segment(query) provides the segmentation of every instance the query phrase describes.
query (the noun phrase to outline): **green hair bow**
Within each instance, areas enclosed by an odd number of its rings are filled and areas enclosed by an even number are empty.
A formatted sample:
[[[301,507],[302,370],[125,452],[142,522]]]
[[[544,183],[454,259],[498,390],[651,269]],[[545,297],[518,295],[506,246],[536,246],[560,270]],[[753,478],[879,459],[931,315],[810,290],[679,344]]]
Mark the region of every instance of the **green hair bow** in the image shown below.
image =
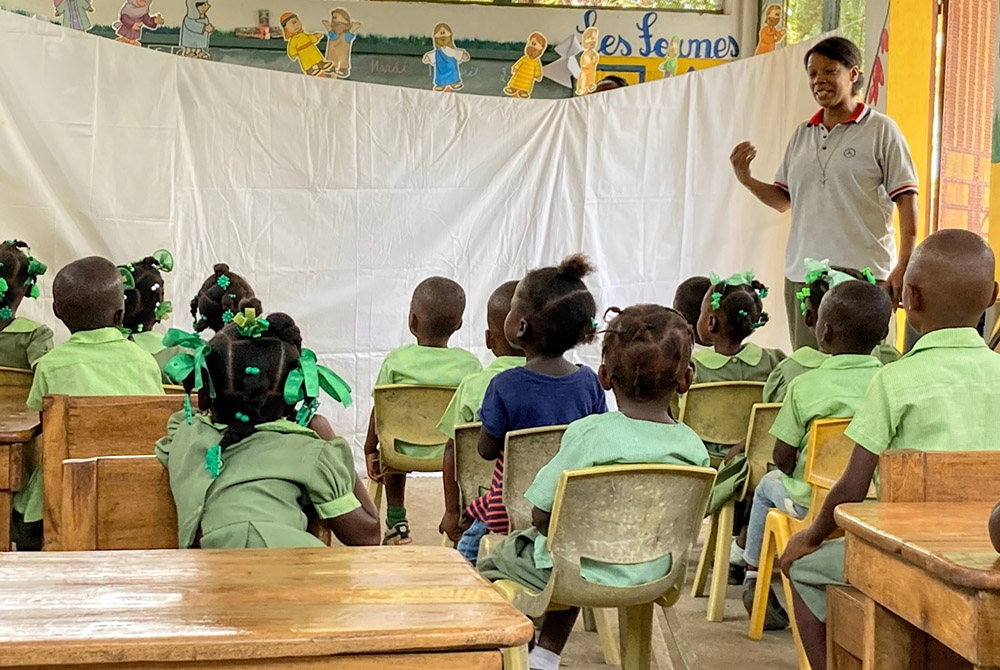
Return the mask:
[[[9,288],[7,281],[4,278],[0,277],[0,300],[3,300]]]
[[[299,361],[299,367],[289,373],[284,389],[284,399],[286,404],[294,406],[300,402],[304,402],[297,415],[297,422],[302,426],[308,425],[319,406],[318,397],[321,389],[346,408],[352,403],[350,386],[340,377],[327,367],[318,364],[316,355],[312,350],[303,348]]]
[[[123,290],[127,291],[135,289],[135,281],[132,272],[125,266],[120,266],[117,268],[123,285]]]
[[[264,317],[257,317],[255,308],[247,308],[242,312],[234,315],[231,321],[237,325],[238,332],[244,336],[258,338],[268,331],[269,323]]]
[[[153,253],[152,256],[156,263],[157,268],[165,272],[171,272],[174,266],[174,258],[170,252],[164,249],[160,249]]]
[[[710,273],[709,278],[712,286],[726,285],[731,286],[751,285],[755,279],[755,272],[751,269],[740,273],[736,273],[724,279],[713,273]]]
[[[194,375],[193,390],[207,388],[211,397],[215,397],[214,389],[211,378],[208,373],[206,358],[211,349],[208,343],[204,342],[197,334],[189,333],[171,327],[163,339],[163,346],[168,347],[179,346],[190,350],[190,352],[179,354],[171,358],[164,367],[164,372],[168,378],[180,385],[192,375]]]
[[[807,258],[804,261],[805,278],[804,283],[811,284],[815,282],[832,271],[829,264],[829,260],[819,260]]]
[[[167,318],[171,314],[173,309],[171,301],[162,301],[155,306],[155,318],[157,322],[160,322]]]

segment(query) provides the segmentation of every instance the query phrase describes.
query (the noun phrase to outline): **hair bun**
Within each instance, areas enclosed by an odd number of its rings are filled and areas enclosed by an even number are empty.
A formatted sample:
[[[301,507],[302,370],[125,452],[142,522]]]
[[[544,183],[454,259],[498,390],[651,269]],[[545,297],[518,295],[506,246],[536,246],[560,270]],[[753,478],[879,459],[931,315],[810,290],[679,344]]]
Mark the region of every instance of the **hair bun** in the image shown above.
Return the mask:
[[[227,264],[223,263],[218,263],[213,266],[213,273],[220,275],[229,272],[231,268]]]
[[[241,300],[238,305],[238,311],[243,311],[247,309],[254,309],[258,315],[262,315],[263,311],[262,303],[256,297],[248,297]]]
[[[560,276],[567,276],[571,278],[581,280],[588,275],[594,272],[595,268],[592,264],[587,256],[581,253],[577,253],[566,257],[559,265],[557,269]]]
[[[285,313],[278,312],[268,315],[267,319],[269,324],[269,334],[293,345],[297,348],[301,349],[302,345],[302,337],[301,332],[292,317]]]

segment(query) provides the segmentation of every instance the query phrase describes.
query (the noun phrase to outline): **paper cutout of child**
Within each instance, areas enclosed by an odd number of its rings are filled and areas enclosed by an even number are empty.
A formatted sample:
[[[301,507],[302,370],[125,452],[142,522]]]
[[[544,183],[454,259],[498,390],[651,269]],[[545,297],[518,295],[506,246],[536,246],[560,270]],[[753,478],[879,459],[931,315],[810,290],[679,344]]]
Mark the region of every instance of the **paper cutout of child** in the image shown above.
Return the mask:
[[[207,51],[211,34],[215,31],[215,27],[211,24],[206,14],[211,5],[206,0],[186,0],[187,6],[187,13],[181,25],[179,45],[184,49],[183,56],[201,59],[210,59]]]
[[[126,0],[120,10],[119,20],[112,25],[118,36],[117,41],[131,44],[137,46],[141,46],[140,41],[143,29],[155,30],[165,22],[160,14],[150,15],[151,0]]]
[[[62,26],[76,30],[87,31],[93,26],[87,14],[95,11],[91,0],[53,0],[55,18],[63,17]]]
[[[667,49],[667,55],[664,61],[660,64],[659,69],[663,74],[663,78],[669,78],[676,75],[678,67],[678,61],[680,45],[680,38],[676,35],[672,37]]]
[[[758,55],[773,52],[778,44],[784,37],[785,31],[777,28],[782,18],[782,6],[779,4],[770,4],[764,11],[764,24],[759,33],[759,40],[754,55]]]
[[[524,49],[524,54],[511,68],[512,75],[503,91],[506,96],[524,98],[530,98],[535,83],[542,81],[542,65],[540,59],[547,46],[547,38],[539,32],[533,32],[529,36]]]
[[[580,72],[577,79],[576,96],[586,95],[594,91],[596,87],[597,66],[600,58],[597,50],[599,31],[596,26],[590,26],[584,30],[581,40],[583,51],[580,55]]]
[[[463,88],[464,84],[461,76],[460,63],[470,61],[470,56],[466,50],[456,47],[453,37],[453,31],[447,23],[440,23],[435,26],[433,34],[434,49],[423,55],[422,62],[431,66],[433,70],[433,91],[457,91]]]
[[[298,62],[303,73],[310,76],[323,76],[333,69],[333,63],[326,60],[316,45],[326,36],[322,33],[306,33],[298,16],[291,12],[286,12],[280,16],[280,22],[287,45],[286,51],[289,58]]]
[[[348,10],[338,7],[331,12],[331,21],[322,21],[327,31],[326,61],[333,63],[333,73],[340,78],[349,78],[351,70],[351,60],[353,43],[356,38],[356,33],[361,27],[361,22],[352,22]]]

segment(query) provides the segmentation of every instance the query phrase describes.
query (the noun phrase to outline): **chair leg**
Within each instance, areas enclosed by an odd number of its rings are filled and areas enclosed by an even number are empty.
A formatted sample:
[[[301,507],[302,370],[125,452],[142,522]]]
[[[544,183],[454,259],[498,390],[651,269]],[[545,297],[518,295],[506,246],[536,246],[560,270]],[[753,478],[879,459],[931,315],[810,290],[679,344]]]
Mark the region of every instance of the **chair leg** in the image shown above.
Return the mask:
[[[582,616],[585,632],[597,632],[597,628],[593,608],[582,608]]]
[[[778,546],[775,526],[780,524],[777,518],[769,513],[766,521],[761,551],[759,559],[757,582],[749,625],[748,636],[751,640],[762,640],[763,630],[773,571],[776,551]]]
[[[381,496],[382,498],[383,485],[373,480],[368,480],[367,490],[374,503],[376,510],[380,510]]]
[[[529,670],[528,649],[527,645],[523,645],[515,648],[506,648],[501,650],[504,670]]]
[[[594,609],[586,608],[584,612],[590,611],[592,613],[595,629],[598,634],[605,665],[621,665],[621,658],[619,650],[619,644],[615,637],[610,615],[610,610],[606,609]]]
[[[651,603],[619,608],[619,625],[622,644],[622,670],[650,670],[652,625],[652,619],[655,605]]]
[[[451,540],[449,536],[445,533],[442,534],[441,546],[449,548],[455,548],[456,543]]]
[[[720,622],[724,620],[726,591],[728,584],[729,563],[730,557],[729,553],[734,522],[735,508],[735,501],[729,501],[719,512],[719,518],[715,541],[715,553],[709,597],[707,620],[711,622]]]
[[[697,569],[695,575],[691,594],[693,598],[703,597],[705,589],[710,564],[714,554],[719,517],[717,512],[711,516],[710,527],[709,532],[705,540],[699,560]]]
[[[654,614],[654,626],[659,626],[660,630],[654,627],[654,656],[660,670],[695,670],[699,667],[695,656],[681,634],[681,626],[676,613],[672,607],[660,607],[663,617],[661,622]],[[657,653],[656,638],[661,638],[665,648],[663,655],[667,658],[662,658]]]

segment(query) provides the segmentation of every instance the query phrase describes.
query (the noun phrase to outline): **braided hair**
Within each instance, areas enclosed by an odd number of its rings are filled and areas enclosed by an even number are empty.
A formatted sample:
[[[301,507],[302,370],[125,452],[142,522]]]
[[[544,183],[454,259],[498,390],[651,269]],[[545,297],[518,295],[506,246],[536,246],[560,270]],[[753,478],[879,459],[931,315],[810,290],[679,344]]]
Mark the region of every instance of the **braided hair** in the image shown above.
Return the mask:
[[[723,314],[730,337],[742,341],[769,321],[769,315],[763,309],[762,299],[767,295],[768,288],[760,281],[753,279],[750,283],[736,284],[723,283],[712,285],[705,299],[709,302],[709,308]]]
[[[288,409],[284,396],[284,386],[290,372],[295,369],[300,358],[302,342],[301,332],[291,317],[283,313],[274,313],[267,316],[269,327],[260,337],[243,336],[235,323],[226,324],[210,341],[211,351],[205,358],[215,391],[212,407],[215,420],[228,426],[219,444],[223,450],[250,436],[258,425],[287,417]],[[251,307],[260,313],[261,305],[258,300],[251,298],[242,300],[238,306],[240,311]]]
[[[812,281],[807,283],[804,290],[797,295],[800,299],[803,312],[807,325],[814,326],[818,317],[818,312],[823,299],[830,289],[830,276],[828,272],[824,272]],[[874,278],[869,270],[863,271],[840,266],[831,266],[830,269],[843,273],[856,279],[874,283]]]
[[[226,325],[239,310],[240,303],[245,299],[255,298],[255,292],[248,282],[241,276],[232,272],[227,264],[221,263],[214,266],[212,275],[207,278],[190,304],[191,314],[194,319],[194,332],[201,332],[208,329],[218,332]]]
[[[609,308],[605,315],[606,320],[609,313],[615,314],[606,327],[602,349],[602,361],[616,393],[637,401],[655,401],[667,398],[674,393],[689,366],[694,340],[692,327],[681,313],[671,308],[653,304],[640,304],[622,310],[616,307]]]
[[[122,326],[133,333],[149,332],[157,322],[163,319],[160,308],[164,298],[164,281],[159,268],[161,264],[152,256],[148,256],[139,261],[126,265],[134,280],[134,288],[125,290],[125,312]]]
[[[21,241],[11,240],[0,244],[0,277],[6,285],[0,284],[0,316],[0,322],[12,320],[23,298],[30,293],[33,285],[33,277],[29,272],[29,257],[25,251],[28,247],[26,243]]]
[[[558,356],[579,345],[592,342],[596,339],[597,328],[595,299],[582,279],[596,270],[585,255],[577,253],[567,257],[558,266],[541,268],[530,271],[519,283],[516,295],[524,301],[524,318],[530,322],[537,341],[539,353],[549,356]]]

